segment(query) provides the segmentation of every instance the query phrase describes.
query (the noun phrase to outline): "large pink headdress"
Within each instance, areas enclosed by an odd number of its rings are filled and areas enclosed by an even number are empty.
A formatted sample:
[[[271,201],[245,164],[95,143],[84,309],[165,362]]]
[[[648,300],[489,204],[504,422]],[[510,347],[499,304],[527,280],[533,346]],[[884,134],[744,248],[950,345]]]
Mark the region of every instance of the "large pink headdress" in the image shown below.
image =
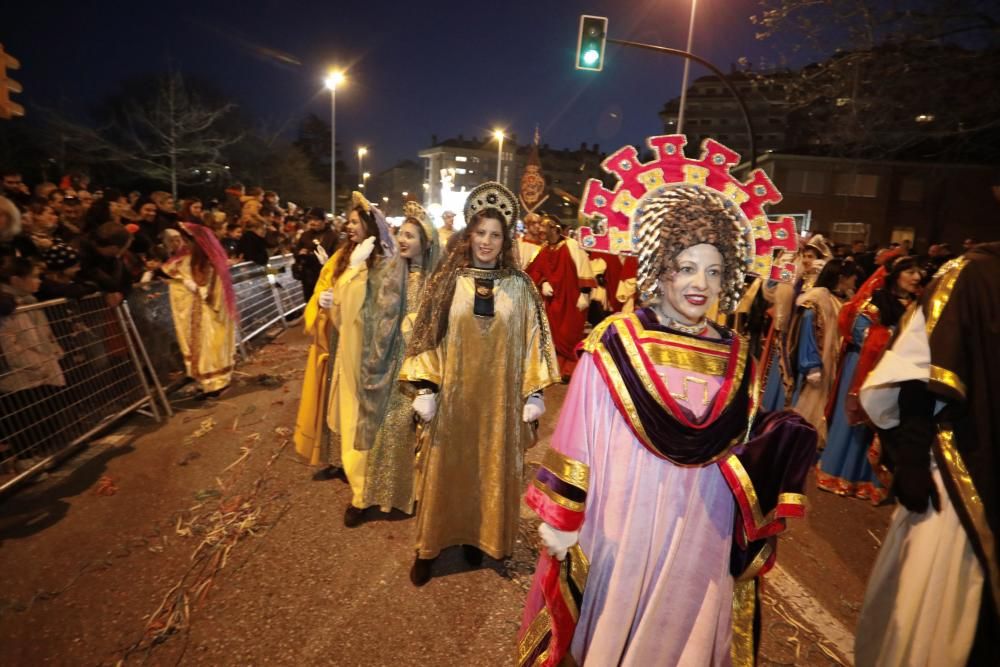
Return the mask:
[[[227,253],[210,228],[198,224],[182,222],[181,226],[186,233],[191,236],[208,258],[222,285],[224,299],[227,312],[234,318],[238,317],[235,294],[232,283]]]
[[[683,151],[688,139],[683,135],[664,135],[647,138],[647,145],[654,151],[655,159],[646,163],[640,162],[634,146],[625,146],[604,160],[601,167],[608,173],[617,176],[619,183],[610,191],[597,179],[589,179],[585,187],[580,215],[592,224],[579,228],[579,240],[584,249],[638,255],[640,289],[654,281],[652,261],[658,236],[655,229],[643,223],[651,216],[643,216],[645,204],[654,202],[672,188],[694,188],[717,200],[728,210],[739,229],[741,262],[739,272],[787,282],[794,276],[794,264],[775,258],[782,249],[793,252],[798,248],[794,220],[787,216],[772,221],[765,213],[764,206],[780,202],[781,194],[762,170],[754,170],[746,182],[739,181],[729,171],[741,161],[738,154],[715,140],[707,139],[702,143],[700,160],[686,157]]]

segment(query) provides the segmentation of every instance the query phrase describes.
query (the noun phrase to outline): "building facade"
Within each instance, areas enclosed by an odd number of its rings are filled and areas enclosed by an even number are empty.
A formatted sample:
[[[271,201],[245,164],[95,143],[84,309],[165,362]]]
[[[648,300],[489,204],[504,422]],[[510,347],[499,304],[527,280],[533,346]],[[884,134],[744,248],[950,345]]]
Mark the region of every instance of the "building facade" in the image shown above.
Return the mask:
[[[750,144],[745,122],[739,104],[726,85],[715,75],[698,78],[688,89],[685,110],[684,131],[691,144],[698,145],[706,138],[713,138],[745,156],[749,154]],[[789,146],[788,116],[781,101],[784,95],[781,89],[783,75],[779,73],[757,76],[734,72],[726,77],[745,100],[754,128],[757,153],[781,150]],[[680,97],[668,101],[659,114],[666,134],[676,134]]]
[[[758,159],[758,167],[764,169],[783,195],[783,201],[769,209],[769,213],[811,213],[809,233],[822,233],[835,241],[844,243],[859,239],[871,244],[884,245],[892,241],[910,240],[917,251],[922,252],[931,244],[946,242],[959,249],[964,238],[973,237],[983,241],[1000,239],[1000,204],[994,196],[993,188],[997,185],[997,174],[991,166],[871,160],[776,153],[768,153]],[[739,168],[748,169],[747,162]]]

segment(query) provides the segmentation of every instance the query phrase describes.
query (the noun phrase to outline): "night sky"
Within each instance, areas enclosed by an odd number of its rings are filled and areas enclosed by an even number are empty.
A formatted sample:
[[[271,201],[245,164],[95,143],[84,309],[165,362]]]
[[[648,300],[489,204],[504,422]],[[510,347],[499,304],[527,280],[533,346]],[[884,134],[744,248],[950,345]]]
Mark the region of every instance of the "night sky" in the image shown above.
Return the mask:
[[[4,11],[0,40],[23,64],[14,76],[26,91],[14,97],[29,108],[38,104],[80,118],[127,77],[175,68],[207,79],[232,96],[248,116],[292,134],[306,112],[329,116],[329,95],[321,86],[328,65],[346,67],[349,82],[337,95],[337,137],[349,156],[358,144],[371,147],[366,170],[379,171],[429,145],[431,136],[482,136],[495,126],[515,132],[521,144],[529,142],[537,123],[544,142],[558,148],[598,143],[605,152],[662,131],[657,112],[665,101],[679,94],[683,60],[610,45],[603,73],[577,72],[573,67],[579,14],[585,13],[608,16],[610,37],[685,47],[690,0],[552,0],[385,2],[152,2],[45,3],[22,0]],[[756,0],[699,0],[694,50],[726,71],[742,55],[756,62],[775,55],[771,46],[757,42],[748,17],[757,10]],[[302,64],[290,64],[276,54],[287,54]],[[692,79],[707,72],[693,65]]]

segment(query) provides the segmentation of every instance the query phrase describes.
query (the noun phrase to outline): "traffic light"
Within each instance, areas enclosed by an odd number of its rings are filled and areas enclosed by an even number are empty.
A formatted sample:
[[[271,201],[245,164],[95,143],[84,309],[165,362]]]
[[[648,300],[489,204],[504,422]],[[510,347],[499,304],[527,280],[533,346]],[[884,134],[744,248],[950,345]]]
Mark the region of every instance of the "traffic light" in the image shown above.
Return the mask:
[[[2,43],[0,46],[0,118],[7,119],[24,116],[24,108],[19,104],[10,100],[9,93],[22,93],[22,87],[18,82],[7,77],[7,69],[15,70],[20,68],[20,62],[15,58],[4,52]]]
[[[581,15],[576,58],[576,69],[594,71],[599,71],[603,70],[603,65],[608,19],[604,17]]]

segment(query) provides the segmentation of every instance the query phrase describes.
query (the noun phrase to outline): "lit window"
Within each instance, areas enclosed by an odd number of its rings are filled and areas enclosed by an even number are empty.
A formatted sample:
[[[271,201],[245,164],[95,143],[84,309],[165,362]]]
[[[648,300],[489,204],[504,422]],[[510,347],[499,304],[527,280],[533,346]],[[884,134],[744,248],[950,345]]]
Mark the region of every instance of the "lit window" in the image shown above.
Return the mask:
[[[457,174],[461,175],[465,175],[468,171],[464,168],[458,168],[455,170]]]
[[[468,158],[465,156],[456,156],[455,158],[456,162],[467,162]]]

